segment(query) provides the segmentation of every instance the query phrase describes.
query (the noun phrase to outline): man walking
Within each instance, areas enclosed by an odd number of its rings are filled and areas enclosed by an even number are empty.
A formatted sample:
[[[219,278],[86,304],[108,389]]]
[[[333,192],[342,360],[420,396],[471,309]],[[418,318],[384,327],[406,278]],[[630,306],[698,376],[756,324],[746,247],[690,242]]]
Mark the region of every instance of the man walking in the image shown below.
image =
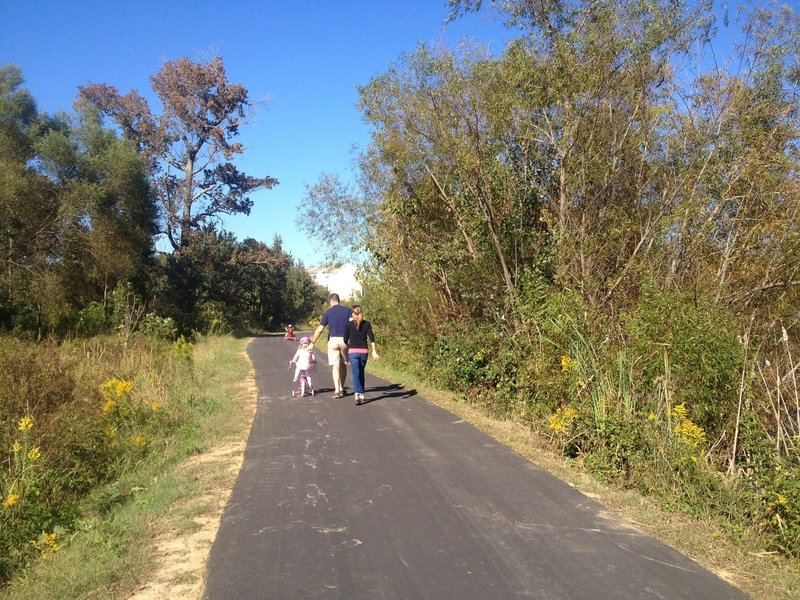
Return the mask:
[[[347,371],[346,363],[347,351],[347,346],[344,341],[344,337],[351,314],[351,309],[340,304],[339,294],[333,293],[329,296],[330,307],[323,315],[320,323],[311,338],[312,344],[316,342],[327,325],[329,337],[327,345],[328,361],[332,369],[333,380],[335,389],[334,398],[340,398],[344,396],[344,387]]]

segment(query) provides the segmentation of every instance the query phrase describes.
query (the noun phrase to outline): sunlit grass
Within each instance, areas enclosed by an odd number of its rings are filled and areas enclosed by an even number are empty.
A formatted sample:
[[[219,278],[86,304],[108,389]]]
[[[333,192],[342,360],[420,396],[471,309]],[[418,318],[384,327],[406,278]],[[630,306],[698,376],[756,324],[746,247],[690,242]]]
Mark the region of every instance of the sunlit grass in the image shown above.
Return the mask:
[[[182,357],[170,380],[157,382],[148,370],[138,372],[134,380],[163,385],[166,390],[165,405],[176,414],[181,423],[174,433],[158,441],[158,448],[127,470],[119,480],[99,488],[81,503],[79,525],[61,541],[62,550],[34,563],[25,573],[0,592],[0,598],[20,600],[50,598],[126,598],[131,590],[142,584],[157,567],[153,541],[165,526],[167,517],[183,524],[178,527],[189,531],[195,516],[208,513],[212,504],[205,500],[196,501],[206,488],[210,488],[223,478],[219,466],[206,462],[201,469],[178,470],[178,466],[189,457],[200,454],[231,439],[239,442],[247,437],[250,415],[238,386],[245,378],[250,366],[244,354],[245,340],[228,337],[202,338],[191,350],[191,360]]]

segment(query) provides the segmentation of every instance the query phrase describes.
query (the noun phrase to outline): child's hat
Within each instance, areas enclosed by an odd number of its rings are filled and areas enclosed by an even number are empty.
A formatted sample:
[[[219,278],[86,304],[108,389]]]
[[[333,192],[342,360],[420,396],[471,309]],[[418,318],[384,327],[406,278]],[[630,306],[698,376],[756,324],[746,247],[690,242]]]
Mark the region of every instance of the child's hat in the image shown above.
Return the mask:
[[[300,344],[304,344],[303,345],[311,343],[310,342],[310,338],[305,336],[300,339]]]

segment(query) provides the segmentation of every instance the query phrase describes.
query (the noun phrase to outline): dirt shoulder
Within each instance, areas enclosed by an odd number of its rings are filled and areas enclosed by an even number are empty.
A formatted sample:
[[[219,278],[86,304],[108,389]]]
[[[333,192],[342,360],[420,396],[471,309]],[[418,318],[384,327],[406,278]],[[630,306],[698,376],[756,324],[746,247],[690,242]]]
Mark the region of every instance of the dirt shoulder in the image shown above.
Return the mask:
[[[252,365],[248,375],[239,385],[236,406],[246,415],[248,424],[240,438],[228,440],[199,455],[193,456],[174,470],[173,476],[189,480],[197,493],[186,503],[171,508],[167,517],[152,524],[154,562],[159,568],[150,575],[149,582],[128,597],[132,600],[197,600],[202,596],[209,553],[218,530],[223,511],[237,478],[242,462],[248,434],[256,409],[258,395]]]

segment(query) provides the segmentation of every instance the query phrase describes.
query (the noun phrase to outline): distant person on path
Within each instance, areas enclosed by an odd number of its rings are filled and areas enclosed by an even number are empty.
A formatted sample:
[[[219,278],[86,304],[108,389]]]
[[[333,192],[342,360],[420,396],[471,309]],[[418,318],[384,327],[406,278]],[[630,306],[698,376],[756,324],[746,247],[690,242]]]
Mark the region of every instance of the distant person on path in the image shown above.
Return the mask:
[[[352,307],[352,320],[348,322],[347,328],[344,337],[344,341],[348,346],[348,354],[353,376],[353,386],[356,405],[361,405],[365,398],[364,394],[365,370],[369,354],[368,341],[371,345],[372,351],[372,356],[376,361],[380,358],[376,350],[375,337],[370,322],[363,319],[362,308],[358,304]]]
[[[327,344],[328,361],[332,369],[333,379],[335,391],[334,398],[340,398],[345,395],[344,391],[347,371],[346,363],[347,359],[347,346],[344,341],[344,337],[351,315],[351,309],[340,304],[339,294],[333,293],[329,296],[330,308],[323,314],[320,324],[315,331],[311,339],[312,344],[316,342],[327,325],[329,337]]]

